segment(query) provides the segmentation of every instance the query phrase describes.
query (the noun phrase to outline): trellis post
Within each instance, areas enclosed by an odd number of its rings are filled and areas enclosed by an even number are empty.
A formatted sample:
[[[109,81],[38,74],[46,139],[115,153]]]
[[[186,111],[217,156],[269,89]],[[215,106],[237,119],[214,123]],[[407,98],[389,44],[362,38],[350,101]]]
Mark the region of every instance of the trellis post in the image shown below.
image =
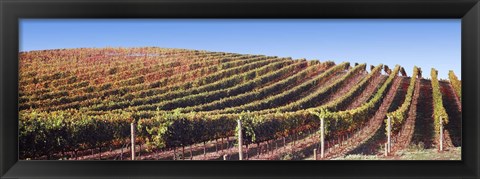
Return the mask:
[[[387,119],[387,136],[388,138],[387,143],[388,141],[387,148],[387,152],[390,153],[391,151],[391,119],[389,116]]]
[[[131,160],[135,160],[135,127],[134,123],[131,123]]]
[[[242,144],[243,143],[242,136],[242,125],[240,120],[237,120],[238,124],[238,144],[239,156],[239,160],[243,160]]]
[[[389,143],[385,143],[384,154],[386,156],[388,156],[388,152],[387,154],[388,150],[387,152],[388,144]]]
[[[440,147],[440,151],[443,151],[443,128],[442,117],[440,116],[439,124],[440,126],[440,136],[439,140],[441,141],[439,141]]]
[[[321,152],[320,150],[321,154],[321,157],[323,160],[324,156],[324,132],[325,134],[324,130],[325,132],[324,127],[324,118],[321,118]]]

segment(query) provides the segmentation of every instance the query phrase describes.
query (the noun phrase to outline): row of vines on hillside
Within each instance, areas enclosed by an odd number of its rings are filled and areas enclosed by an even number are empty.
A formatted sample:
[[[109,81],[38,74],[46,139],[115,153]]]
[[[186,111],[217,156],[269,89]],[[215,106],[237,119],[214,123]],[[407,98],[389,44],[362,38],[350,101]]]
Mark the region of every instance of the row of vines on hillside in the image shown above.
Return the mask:
[[[448,74],[450,82],[451,83],[453,88],[454,88],[455,92],[460,100],[461,100],[461,82],[452,70],[450,70]]]
[[[437,136],[440,130],[440,125],[444,125],[448,124],[449,120],[448,115],[445,109],[443,104],[442,93],[441,93],[438,79],[437,74],[438,76],[438,71],[433,68],[431,70],[431,78],[432,90],[433,96],[432,94],[433,100],[433,108],[434,114],[433,112],[435,133]]]
[[[391,128],[393,133],[399,132],[397,131],[400,130],[401,126],[408,116],[408,112],[413,98],[413,94],[415,89],[417,78],[419,71],[418,67],[414,66],[412,75],[410,79],[410,81],[404,101],[400,107],[394,111],[387,114],[388,115],[386,116],[391,118]],[[387,120],[384,121],[387,125],[388,128]]]

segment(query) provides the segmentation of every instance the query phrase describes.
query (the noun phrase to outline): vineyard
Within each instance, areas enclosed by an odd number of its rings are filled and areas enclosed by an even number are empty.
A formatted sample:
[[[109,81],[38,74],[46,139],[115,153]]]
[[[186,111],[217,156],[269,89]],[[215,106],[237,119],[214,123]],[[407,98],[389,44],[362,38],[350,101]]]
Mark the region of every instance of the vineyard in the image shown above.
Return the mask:
[[[242,160],[297,160],[306,159],[327,160],[350,155],[372,155],[396,160],[396,152],[421,144],[426,149],[438,149],[438,154],[461,147],[461,82],[452,70],[448,72],[448,79],[438,79],[438,71],[432,68],[426,73],[421,68],[406,69],[399,65],[392,67],[382,64],[351,63],[287,58],[268,56],[180,49],[146,47],[142,48],[81,48],[20,52],[19,57],[19,156],[22,160]]]

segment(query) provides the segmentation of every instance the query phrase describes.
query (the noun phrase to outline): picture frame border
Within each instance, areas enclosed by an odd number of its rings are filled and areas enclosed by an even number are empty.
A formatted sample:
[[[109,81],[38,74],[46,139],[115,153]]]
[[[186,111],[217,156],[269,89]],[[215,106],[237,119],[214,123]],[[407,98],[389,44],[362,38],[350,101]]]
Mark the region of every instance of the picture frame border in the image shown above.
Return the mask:
[[[341,0],[337,1],[331,0],[262,0],[258,1],[248,0],[202,0],[198,1],[188,0],[175,1],[171,0],[156,1],[150,0],[135,1],[103,0],[99,1],[87,0],[40,0],[36,1],[26,0],[1,0],[0,5],[0,58],[0,178],[158,178],[303,178],[382,178],[386,177],[407,178],[479,178],[480,144],[479,106],[480,56],[480,4],[478,0]],[[346,18],[357,19],[369,18],[378,19],[461,19],[461,48],[462,101],[462,161],[456,161],[18,161],[18,63],[19,41],[19,20],[24,18],[60,18],[64,19],[93,18],[130,18],[190,18],[251,19],[256,18],[279,19],[310,19],[317,18],[340,19]]]

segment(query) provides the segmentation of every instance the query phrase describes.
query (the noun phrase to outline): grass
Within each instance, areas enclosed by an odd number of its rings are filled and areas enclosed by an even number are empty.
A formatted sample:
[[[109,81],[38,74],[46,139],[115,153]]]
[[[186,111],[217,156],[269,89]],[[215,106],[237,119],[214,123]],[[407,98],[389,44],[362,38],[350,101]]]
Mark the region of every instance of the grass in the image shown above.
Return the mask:
[[[400,160],[461,160],[461,147],[457,147],[455,148],[451,148],[441,152],[439,152],[437,148],[431,149],[415,150],[409,149],[401,151],[399,151],[395,154],[399,157]]]
[[[352,155],[348,155],[332,159],[333,160],[461,160],[461,147],[450,148],[440,152],[436,148],[426,149],[425,148],[422,142],[418,144],[410,146],[409,148],[397,152],[392,156],[386,157],[382,155],[364,155],[358,154]],[[313,160],[310,158],[306,160]]]

